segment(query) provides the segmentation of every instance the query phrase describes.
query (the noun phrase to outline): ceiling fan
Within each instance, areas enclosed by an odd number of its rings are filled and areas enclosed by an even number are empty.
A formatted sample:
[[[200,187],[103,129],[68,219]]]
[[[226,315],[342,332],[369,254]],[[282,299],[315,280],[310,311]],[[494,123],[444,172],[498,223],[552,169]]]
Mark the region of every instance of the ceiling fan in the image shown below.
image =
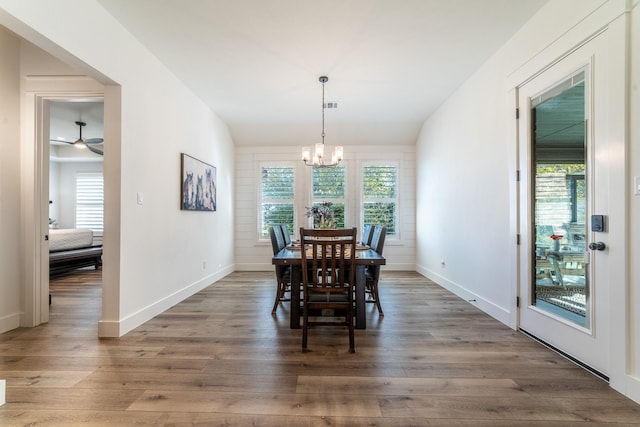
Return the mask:
[[[81,121],[76,121],[75,124],[79,126],[79,138],[75,141],[69,141],[61,138],[55,139],[50,140],[56,142],[62,142],[73,145],[79,148],[83,148],[85,147],[94,153],[101,155],[103,155],[103,150],[99,148],[95,147],[95,145],[103,144],[104,140],[103,138],[91,138],[83,139],[82,134],[82,127],[87,125],[86,123]]]

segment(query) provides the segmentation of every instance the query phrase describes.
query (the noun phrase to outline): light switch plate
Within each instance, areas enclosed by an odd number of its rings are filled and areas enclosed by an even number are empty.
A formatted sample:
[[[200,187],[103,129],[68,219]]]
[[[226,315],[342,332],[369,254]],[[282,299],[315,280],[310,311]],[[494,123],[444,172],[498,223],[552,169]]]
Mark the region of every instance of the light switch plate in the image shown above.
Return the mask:
[[[0,380],[0,406],[3,406],[6,402],[6,380]]]
[[[640,195],[640,176],[635,176],[634,179],[634,194],[636,195]]]
[[[144,202],[144,197],[143,193],[139,192],[137,194],[137,203],[138,205],[142,205]]]

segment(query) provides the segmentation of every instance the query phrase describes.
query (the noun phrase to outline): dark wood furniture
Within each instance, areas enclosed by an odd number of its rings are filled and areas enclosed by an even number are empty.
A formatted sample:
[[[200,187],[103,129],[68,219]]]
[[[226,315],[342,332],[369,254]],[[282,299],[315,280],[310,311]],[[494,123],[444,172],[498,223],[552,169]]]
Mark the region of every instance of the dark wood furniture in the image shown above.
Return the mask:
[[[286,292],[289,290],[291,277],[291,267],[284,265],[276,265],[275,268],[277,287],[274,305],[272,310],[272,314],[275,314],[278,306],[281,301],[290,301],[286,296]],[[283,227],[286,231],[286,225],[275,225],[270,228],[270,235],[272,246],[274,256],[287,245],[286,240],[286,236],[288,236],[288,231],[285,235],[283,231]]]
[[[49,270],[50,278],[82,267],[94,266],[96,269],[100,269],[102,265],[102,254],[103,250],[102,246],[92,246],[90,247],[51,252],[49,254]]]
[[[349,333],[349,352],[355,352],[354,313],[355,258],[357,229],[310,229],[300,228],[302,286],[303,290],[303,324],[302,351],[307,352],[308,335],[309,327],[318,325],[327,326],[347,326]],[[334,315],[340,312],[344,315],[344,321],[327,321],[320,317],[316,320],[312,320],[309,315],[311,310],[331,310]]]
[[[289,245],[292,243],[290,235],[288,228],[286,224],[280,224],[281,233],[282,233],[285,244],[285,245]]]
[[[361,244],[363,245],[370,246],[370,244],[372,236],[374,229],[372,224],[364,224],[364,225],[362,233]]]
[[[101,268],[102,264],[102,244],[94,244],[95,240],[94,233],[91,229],[81,228],[64,228],[62,229],[50,229],[46,237],[49,247],[49,275],[51,277],[74,270],[78,268],[93,266],[97,269]]]
[[[300,247],[296,248],[286,247],[272,257],[272,264],[275,265],[291,266],[291,293],[290,326],[293,329],[299,329],[301,312],[300,285],[302,280],[301,271],[302,256]],[[366,329],[365,302],[365,289],[366,283],[365,270],[365,266],[385,265],[386,261],[384,257],[371,249],[356,250],[356,268],[355,272],[356,276],[355,295],[355,329]]]
[[[375,265],[373,266],[368,266],[365,271],[366,281],[366,291],[369,295],[368,303],[375,303],[377,307],[380,316],[384,316],[384,313],[382,309],[379,295],[378,286],[380,274],[380,265]],[[372,229],[372,237],[370,243],[371,249],[376,251],[378,254],[382,255],[383,250],[386,237],[386,226],[374,226]]]

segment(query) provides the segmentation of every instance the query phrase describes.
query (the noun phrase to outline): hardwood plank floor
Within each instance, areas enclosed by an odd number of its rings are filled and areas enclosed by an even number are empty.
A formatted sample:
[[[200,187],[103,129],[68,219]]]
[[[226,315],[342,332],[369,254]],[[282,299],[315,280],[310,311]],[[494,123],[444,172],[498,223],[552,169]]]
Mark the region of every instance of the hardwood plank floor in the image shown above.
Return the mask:
[[[288,303],[281,304],[275,317],[270,315],[276,286],[273,272],[236,272],[186,300],[119,339],[97,339],[97,323],[100,317],[101,272],[88,271],[51,280],[52,300],[50,322],[37,328],[23,328],[0,335],[0,378],[7,379],[7,402],[0,410],[0,426],[158,425],[185,426],[527,426],[640,425],[640,406],[616,392],[604,382],[523,335],[508,328],[416,273],[384,272],[379,288],[386,316],[380,318],[374,305],[367,304],[367,330],[356,330],[356,354],[348,354],[348,331],[337,328],[311,328],[308,353],[301,353],[301,331],[288,329]]]

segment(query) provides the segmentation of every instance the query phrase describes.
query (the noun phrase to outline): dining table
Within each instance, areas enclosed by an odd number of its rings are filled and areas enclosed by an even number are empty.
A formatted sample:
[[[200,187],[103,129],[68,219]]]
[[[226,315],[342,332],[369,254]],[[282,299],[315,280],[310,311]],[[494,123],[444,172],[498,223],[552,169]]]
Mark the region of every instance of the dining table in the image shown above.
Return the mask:
[[[290,329],[300,329],[300,319],[302,312],[300,293],[302,278],[302,256],[300,246],[293,244],[285,247],[272,257],[272,265],[291,266],[291,288]],[[386,259],[374,250],[368,247],[356,249],[356,270],[355,274],[356,278],[354,300],[355,298],[355,329],[366,329],[365,300],[366,279],[365,270],[367,266],[386,265]]]

